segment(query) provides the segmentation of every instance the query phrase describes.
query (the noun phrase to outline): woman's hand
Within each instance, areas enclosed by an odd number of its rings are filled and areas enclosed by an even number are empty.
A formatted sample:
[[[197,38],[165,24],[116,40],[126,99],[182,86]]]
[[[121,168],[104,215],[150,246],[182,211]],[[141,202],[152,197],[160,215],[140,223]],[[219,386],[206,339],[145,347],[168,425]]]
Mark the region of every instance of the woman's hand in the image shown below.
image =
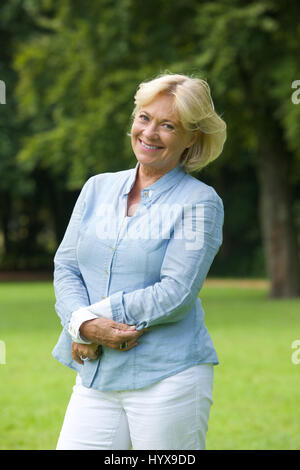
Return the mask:
[[[83,322],[80,328],[80,335],[93,343],[118,350],[127,351],[137,345],[137,339],[143,334],[145,330],[141,330],[137,331],[135,326],[131,326],[108,319],[104,318],[99,318],[90,320]],[[125,343],[125,347],[119,347]]]
[[[82,359],[83,358],[90,358],[88,359],[95,360],[99,358],[100,352],[99,350],[100,348],[98,344],[81,344],[74,342],[72,342],[72,356],[75,361],[82,365],[85,363]]]

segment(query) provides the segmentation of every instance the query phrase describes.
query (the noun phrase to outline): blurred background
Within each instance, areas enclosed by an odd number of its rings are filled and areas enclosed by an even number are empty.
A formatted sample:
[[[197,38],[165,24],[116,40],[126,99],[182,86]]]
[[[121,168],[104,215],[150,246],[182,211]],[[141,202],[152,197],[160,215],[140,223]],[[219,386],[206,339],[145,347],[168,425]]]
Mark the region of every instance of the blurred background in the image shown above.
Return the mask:
[[[222,406],[216,407],[209,444],[211,448],[299,448],[297,429],[299,419],[293,409],[300,371],[291,360],[291,342],[299,338],[300,278],[300,90],[300,3],[296,0],[225,0],[213,1],[189,0],[59,0],[2,0],[0,7],[0,69],[1,91],[0,118],[0,339],[6,344],[6,359],[0,367],[3,431],[1,448],[50,448],[54,446],[73,378],[67,369],[52,361],[50,352],[61,326],[55,316],[52,286],[53,256],[62,238],[77,196],[84,182],[94,174],[132,168],[136,163],[127,134],[130,128],[134,94],[139,83],[166,71],[195,75],[209,81],[216,110],[228,125],[228,136],[223,153],[216,161],[194,176],[214,187],[223,200],[225,209],[224,240],[202,292],[208,315],[207,324],[225,365],[216,378],[223,390],[216,398]],[[28,379],[28,395],[20,397],[24,416],[22,420],[9,392]],[[44,386],[45,403],[40,405],[38,416],[30,384],[37,380]],[[44,361],[35,370],[31,360],[32,340]],[[249,397],[240,403],[239,415],[233,423],[232,397]],[[263,389],[260,414],[254,404]],[[43,383],[41,371],[45,371],[46,364],[52,369]],[[228,419],[232,425],[230,433],[225,436],[221,429],[228,426]],[[26,363],[35,377],[23,376]],[[49,402],[56,403],[53,414],[49,416]],[[233,371],[243,371],[237,382]],[[249,390],[240,391],[250,382],[254,388]],[[53,388],[60,398],[48,395]],[[245,353],[238,359],[237,350]],[[32,279],[46,282],[29,283]],[[37,432],[46,439],[37,439]]]

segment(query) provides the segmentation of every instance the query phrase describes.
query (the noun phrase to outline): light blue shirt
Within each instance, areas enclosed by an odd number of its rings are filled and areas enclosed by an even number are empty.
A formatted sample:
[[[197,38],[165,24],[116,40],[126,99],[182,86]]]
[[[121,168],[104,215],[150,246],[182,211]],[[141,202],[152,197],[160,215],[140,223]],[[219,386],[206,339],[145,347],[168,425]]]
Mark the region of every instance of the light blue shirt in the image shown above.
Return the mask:
[[[222,242],[222,232],[224,213],[222,201],[214,189],[186,173],[180,164],[141,192],[141,200],[135,216],[127,217],[127,198],[135,180],[139,162],[135,168],[114,173],[105,173],[91,177],[84,185],[76,203],[67,229],[55,256],[54,284],[56,299],[55,308],[61,320],[63,330],[53,351],[54,357],[64,364],[79,372],[84,386],[100,390],[124,390],[141,388],[200,363],[218,364],[218,358],[210,336],[204,323],[204,311],[198,295],[215,256]],[[103,347],[100,359],[86,361],[81,365],[73,360],[71,354],[72,339],[69,332],[69,324],[74,311],[109,297],[113,321],[149,329],[138,339],[139,345],[125,352]]]

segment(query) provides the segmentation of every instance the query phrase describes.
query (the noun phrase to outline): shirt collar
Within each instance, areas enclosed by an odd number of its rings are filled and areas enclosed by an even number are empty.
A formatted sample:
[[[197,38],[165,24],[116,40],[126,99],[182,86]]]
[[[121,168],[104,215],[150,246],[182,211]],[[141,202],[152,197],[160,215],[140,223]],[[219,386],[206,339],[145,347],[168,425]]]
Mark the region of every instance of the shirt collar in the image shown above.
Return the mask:
[[[169,189],[180,181],[186,174],[184,169],[180,162],[179,162],[177,166],[167,173],[161,177],[151,185],[143,189],[141,193],[147,192],[150,197],[155,196]],[[139,162],[138,161],[135,167],[130,174],[130,176],[126,184],[125,189],[123,195],[128,195],[134,184],[139,166]]]

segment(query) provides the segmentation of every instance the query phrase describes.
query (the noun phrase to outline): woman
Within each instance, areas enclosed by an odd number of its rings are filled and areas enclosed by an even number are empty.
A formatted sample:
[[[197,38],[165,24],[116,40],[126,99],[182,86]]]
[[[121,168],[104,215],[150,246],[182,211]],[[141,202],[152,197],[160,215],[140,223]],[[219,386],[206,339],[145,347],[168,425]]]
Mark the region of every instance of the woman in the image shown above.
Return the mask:
[[[218,357],[204,323],[204,314],[198,294],[222,241],[223,204],[214,189],[189,175],[188,171],[201,169],[221,153],[226,137],[226,124],[215,112],[207,82],[183,75],[166,74],[140,85],[135,96],[131,141],[137,164],[134,169],[97,175],[88,180],[81,191],[63,240],[55,256],[54,284],[57,302],[55,306],[64,328],[53,354],[60,361],[78,372],[76,381],[56,449],[204,449],[209,413],[212,402],[213,366],[218,364]]]

